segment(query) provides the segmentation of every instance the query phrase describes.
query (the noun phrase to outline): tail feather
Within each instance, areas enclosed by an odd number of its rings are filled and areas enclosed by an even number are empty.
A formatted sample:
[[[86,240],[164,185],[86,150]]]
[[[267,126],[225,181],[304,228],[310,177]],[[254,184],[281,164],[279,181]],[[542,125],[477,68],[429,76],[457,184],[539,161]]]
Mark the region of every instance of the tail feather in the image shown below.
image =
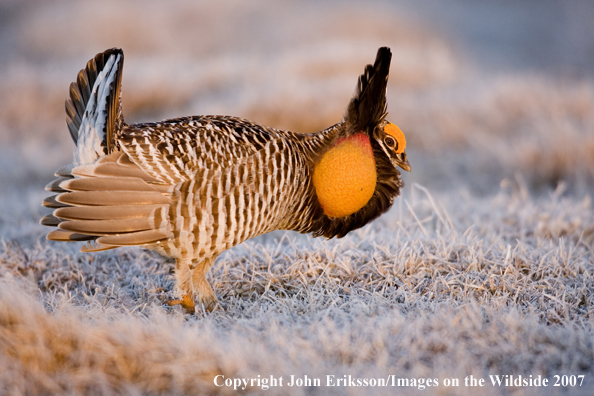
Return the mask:
[[[85,103],[89,100],[91,94],[91,90],[94,83],[94,79],[92,84],[90,81],[85,68],[77,75],[77,81],[76,83],[79,88],[82,98]]]
[[[79,164],[91,164],[100,157],[109,154],[114,148],[116,136],[122,128],[124,124],[121,106],[121,81],[123,62],[123,53],[121,49],[113,48],[97,55],[87,63],[86,68],[80,71],[77,77],[77,81],[71,84],[69,97],[65,103],[68,128],[73,139],[77,146],[74,157],[74,163]]]
[[[85,105],[88,101],[89,97],[87,92],[87,99],[84,99],[80,89],[76,82],[72,82],[70,85],[70,98],[66,102],[66,103],[70,109],[69,114],[74,109],[74,115],[78,117],[81,121],[85,111]],[[84,89],[86,87],[80,87]]]
[[[67,125],[71,136],[76,146],[78,137],[78,131],[82,122],[82,114],[84,113],[84,109],[76,109],[74,103],[78,103],[78,101],[73,102],[72,99],[68,98],[65,103],[65,107],[67,118]],[[70,97],[74,96],[73,93],[73,86],[77,86],[72,82],[70,89]]]
[[[352,131],[368,131],[380,122],[386,116],[386,90],[392,53],[388,47],[383,47],[378,50],[374,65],[367,65],[364,72],[359,78],[356,91],[352,99],[347,108],[345,120]]]

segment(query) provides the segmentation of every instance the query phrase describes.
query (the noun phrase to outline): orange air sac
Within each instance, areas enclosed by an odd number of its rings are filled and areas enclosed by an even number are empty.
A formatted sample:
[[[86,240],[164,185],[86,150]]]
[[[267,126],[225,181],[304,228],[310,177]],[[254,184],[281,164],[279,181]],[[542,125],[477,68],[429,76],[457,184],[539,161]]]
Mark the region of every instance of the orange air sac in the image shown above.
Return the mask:
[[[326,215],[330,217],[343,217],[354,213],[365,206],[374,194],[377,180],[377,170],[369,137],[363,133],[357,133],[336,142],[334,146],[326,153],[314,167],[313,181],[318,199]]]

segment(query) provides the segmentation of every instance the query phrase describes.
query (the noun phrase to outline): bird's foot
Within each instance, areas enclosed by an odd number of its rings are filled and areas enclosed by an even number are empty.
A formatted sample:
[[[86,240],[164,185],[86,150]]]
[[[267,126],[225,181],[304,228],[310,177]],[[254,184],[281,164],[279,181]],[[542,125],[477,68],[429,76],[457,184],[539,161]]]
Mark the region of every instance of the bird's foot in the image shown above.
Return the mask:
[[[170,300],[165,303],[170,306],[181,305],[188,314],[196,313],[196,305],[193,298],[189,294],[185,294],[180,299]],[[221,307],[215,295],[209,295],[199,300],[200,302],[198,308],[202,308],[206,312],[212,312]]]
[[[184,294],[181,299],[170,300],[166,302],[169,306],[180,305],[183,307],[186,312],[186,313],[190,314],[195,312],[195,306],[194,299],[188,294]]]

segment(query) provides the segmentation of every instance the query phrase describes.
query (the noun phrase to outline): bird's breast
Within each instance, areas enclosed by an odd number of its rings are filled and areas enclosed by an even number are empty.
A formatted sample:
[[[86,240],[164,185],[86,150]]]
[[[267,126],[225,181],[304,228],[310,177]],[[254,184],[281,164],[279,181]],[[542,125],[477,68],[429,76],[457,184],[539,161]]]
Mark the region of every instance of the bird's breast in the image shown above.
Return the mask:
[[[321,158],[314,167],[313,182],[317,197],[326,215],[330,217],[343,217],[354,213],[364,207],[374,194],[377,180],[377,174],[376,165],[369,137],[363,133],[357,133],[336,142]]]

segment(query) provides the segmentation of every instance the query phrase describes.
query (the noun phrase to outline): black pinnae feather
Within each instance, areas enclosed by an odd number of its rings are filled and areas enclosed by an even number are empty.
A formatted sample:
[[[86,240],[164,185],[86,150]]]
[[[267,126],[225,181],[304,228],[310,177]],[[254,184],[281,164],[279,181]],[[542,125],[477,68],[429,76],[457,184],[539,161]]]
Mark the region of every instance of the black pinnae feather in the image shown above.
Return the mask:
[[[347,113],[345,119],[348,127],[352,132],[359,131],[365,131],[369,132],[385,117],[386,111],[386,90],[390,64],[392,55],[390,49],[386,47],[383,47],[378,50],[374,65],[367,65],[364,72],[359,78],[357,89],[352,99],[347,108]]]

